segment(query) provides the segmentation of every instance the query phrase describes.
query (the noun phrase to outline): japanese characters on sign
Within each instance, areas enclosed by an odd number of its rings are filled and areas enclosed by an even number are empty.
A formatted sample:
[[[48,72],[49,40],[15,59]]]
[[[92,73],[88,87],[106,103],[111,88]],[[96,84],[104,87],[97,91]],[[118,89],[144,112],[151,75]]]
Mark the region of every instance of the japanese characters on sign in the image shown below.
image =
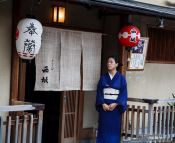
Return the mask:
[[[41,37],[43,30],[41,23],[35,19],[29,18],[25,18],[27,19],[22,19],[18,24],[16,32],[16,46],[18,54],[22,59],[29,59],[29,60],[34,58],[38,53],[41,46]]]
[[[128,70],[143,70],[144,68],[146,56],[148,45],[149,38],[141,37],[141,38],[137,45],[131,48],[130,55],[128,61]]]
[[[50,71],[49,68],[49,66],[45,65],[47,66],[44,66],[41,70],[42,75],[41,82],[41,83],[45,84],[49,83],[49,76],[48,76]],[[54,69],[54,61],[52,58],[51,64],[51,68],[50,68],[52,72]]]
[[[118,36],[119,36],[119,41],[122,46],[128,47],[132,47],[137,45],[140,39],[140,31],[136,26],[128,25],[130,26],[126,26],[121,29]]]
[[[48,83],[48,76],[43,76],[41,80],[42,83]],[[49,69],[48,66],[46,66],[42,69],[42,73],[49,73]]]

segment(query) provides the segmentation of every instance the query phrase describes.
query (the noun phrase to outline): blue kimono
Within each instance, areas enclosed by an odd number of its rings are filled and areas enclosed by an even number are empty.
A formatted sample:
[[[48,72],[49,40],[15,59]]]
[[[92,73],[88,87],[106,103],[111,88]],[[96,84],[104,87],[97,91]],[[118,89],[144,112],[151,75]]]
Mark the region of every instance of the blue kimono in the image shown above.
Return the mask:
[[[126,110],[127,106],[127,86],[126,82],[125,77],[118,72],[117,72],[112,79],[112,81],[108,73],[102,75],[99,81],[97,89],[96,102],[96,108],[99,113],[98,127],[98,131],[97,136],[96,143],[120,143],[121,129],[121,114]],[[104,111],[102,105],[104,103],[109,104],[113,103],[117,103],[118,104],[116,108],[112,111]]]

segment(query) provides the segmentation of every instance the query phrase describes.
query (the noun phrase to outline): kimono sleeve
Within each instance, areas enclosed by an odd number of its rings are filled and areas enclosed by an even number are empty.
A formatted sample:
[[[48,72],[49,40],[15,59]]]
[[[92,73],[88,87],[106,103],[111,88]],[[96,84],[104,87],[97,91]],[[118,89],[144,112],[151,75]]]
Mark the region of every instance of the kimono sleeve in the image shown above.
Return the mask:
[[[121,79],[121,88],[120,93],[117,99],[117,101],[116,101],[119,106],[119,107],[121,111],[121,112],[125,112],[125,111],[127,107],[128,94],[127,89],[127,85],[125,77],[122,76]]]
[[[98,83],[97,87],[96,100],[96,109],[98,112],[104,102],[103,90],[102,85],[102,77],[101,77]]]

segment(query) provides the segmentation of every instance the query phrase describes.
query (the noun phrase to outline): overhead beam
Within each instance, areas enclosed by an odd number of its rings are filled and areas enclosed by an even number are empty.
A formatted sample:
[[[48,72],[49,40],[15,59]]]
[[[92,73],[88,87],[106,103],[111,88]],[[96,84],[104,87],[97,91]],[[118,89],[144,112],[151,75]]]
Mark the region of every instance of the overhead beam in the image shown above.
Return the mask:
[[[133,1],[115,0],[117,1],[103,0],[69,0],[69,2],[83,4],[83,5],[94,6],[101,7],[110,8],[115,10],[116,9],[120,11],[125,11],[129,13],[133,12],[133,13],[145,15],[151,16],[162,17],[169,19],[175,19],[175,14],[174,10],[175,8],[164,7],[160,6],[153,5],[139,2]]]

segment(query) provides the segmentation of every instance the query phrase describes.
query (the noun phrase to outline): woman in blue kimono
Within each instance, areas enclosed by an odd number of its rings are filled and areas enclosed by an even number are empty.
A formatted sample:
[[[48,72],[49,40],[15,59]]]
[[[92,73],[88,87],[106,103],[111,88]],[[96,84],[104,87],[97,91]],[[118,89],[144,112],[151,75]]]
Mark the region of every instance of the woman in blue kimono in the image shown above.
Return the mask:
[[[126,110],[127,106],[127,86],[126,81],[124,76],[120,74],[117,70],[118,64],[118,62],[115,57],[109,57],[107,63],[108,73],[102,75],[100,79],[97,87],[96,104],[96,108],[99,113],[98,130],[97,136],[96,143],[120,143],[121,129],[121,117],[122,113]]]

